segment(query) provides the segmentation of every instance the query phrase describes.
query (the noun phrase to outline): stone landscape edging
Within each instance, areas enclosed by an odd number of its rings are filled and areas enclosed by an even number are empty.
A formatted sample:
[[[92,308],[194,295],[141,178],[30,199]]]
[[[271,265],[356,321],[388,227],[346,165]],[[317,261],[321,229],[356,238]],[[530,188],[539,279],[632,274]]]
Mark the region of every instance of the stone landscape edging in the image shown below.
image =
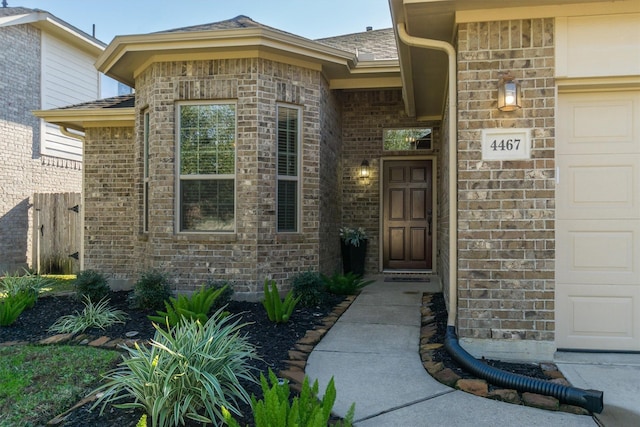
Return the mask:
[[[524,405],[546,410],[559,411],[581,415],[590,415],[590,411],[577,406],[564,404],[554,397],[527,392],[521,394],[512,389],[499,388],[489,391],[489,386],[486,380],[474,378],[464,380],[449,368],[445,367],[443,363],[434,361],[433,357],[435,350],[440,349],[445,344],[429,342],[437,331],[434,314],[431,309],[433,293],[424,293],[422,298],[421,311],[420,347],[420,356],[425,370],[435,379],[445,385],[477,396],[514,404]],[[554,363],[544,363],[539,365],[546,376],[553,379],[549,381],[567,386],[571,385]]]

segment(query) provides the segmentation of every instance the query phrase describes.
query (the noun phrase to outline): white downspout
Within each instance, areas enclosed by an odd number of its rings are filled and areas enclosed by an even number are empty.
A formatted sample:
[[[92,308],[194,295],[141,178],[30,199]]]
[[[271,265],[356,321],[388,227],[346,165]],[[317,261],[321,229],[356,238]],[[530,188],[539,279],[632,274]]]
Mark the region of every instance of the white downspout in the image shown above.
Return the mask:
[[[441,51],[445,52],[448,57],[448,100],[449,122],[449,162],[448,166],[449,176],[449,256],[450,260],[449,271],[449,299],[448,326],[455,326],[457,311],[457,187],[457,98],[456,53],[454,47],[449,43],[442,41],[415,37],[408,34],[404,24],[400,23],[397,27],[399,38],[405,45],[416,47]]]
[[[79,140],[84,144],[85,142],[85,138],[83,135],[75,133],[69,131],[67,127],[60,125],[59,124],[59,129],[62,134],[67,137]]]

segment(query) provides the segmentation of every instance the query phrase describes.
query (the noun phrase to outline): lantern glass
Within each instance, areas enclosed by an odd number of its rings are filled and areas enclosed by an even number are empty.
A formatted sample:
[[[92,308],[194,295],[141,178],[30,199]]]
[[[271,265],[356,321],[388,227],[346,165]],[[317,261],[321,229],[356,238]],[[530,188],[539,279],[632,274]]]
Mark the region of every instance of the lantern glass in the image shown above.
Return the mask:
[[[367,160],[363,160],[360,166],[360,178],[368,178],[369,176],[370,171],[369,170],[369,163]]]
[[[499,81],[498,92],[498,109],[502,111],[513,111],[521,108],[521,88],[519,82],[508,76],[503,78]]]

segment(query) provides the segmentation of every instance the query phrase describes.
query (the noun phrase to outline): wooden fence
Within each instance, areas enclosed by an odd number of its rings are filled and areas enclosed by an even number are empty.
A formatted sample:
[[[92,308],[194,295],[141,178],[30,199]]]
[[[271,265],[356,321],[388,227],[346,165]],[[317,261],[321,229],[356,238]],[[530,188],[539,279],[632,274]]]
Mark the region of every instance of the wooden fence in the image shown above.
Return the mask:
[[[78,272],[82,237],[81,229],[82,225],[80,209],[82,200],[80,193],[36,193],[33,198],[34,212],[33,265],[37,272],[43,274],[49,273],[68,274]]]

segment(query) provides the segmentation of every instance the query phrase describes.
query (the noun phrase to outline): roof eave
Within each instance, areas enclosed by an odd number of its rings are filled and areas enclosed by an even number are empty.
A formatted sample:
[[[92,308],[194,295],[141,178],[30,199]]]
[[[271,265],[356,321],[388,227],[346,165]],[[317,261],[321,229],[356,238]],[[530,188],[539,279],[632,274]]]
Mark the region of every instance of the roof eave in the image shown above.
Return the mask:
[[[104,51],[106,44],[47,12],[43,11],[37,11],[31,13],[0,18],[0,27],[26,24],[30,24],[71,44],[97,58]]]
[[[354,55],[304,38],[264,28],[247,28],[241,29],[161,33],[117,36],[98,59],[96,63],[98,70],[122,82],[132,86],[135,80],[134,71],[151,56],[183,53],[187,50],[209,50],[215,49],[224,50],[270,50],[283,52],[289,55],[321,63],[338,64],[347,67],[354,67],[357,61]],[[124,68],[117,69],[120,62],[124,64]]]
[[[102,127],[133,127],[135,124],[135,107],[128,107],[126,108],[115,108],[111,109],[105,108],[81,109],[76,109],[68,108],[64,109],[36,110],[32,111],[33,114],[49,123],[82,132],[87,128]]]

